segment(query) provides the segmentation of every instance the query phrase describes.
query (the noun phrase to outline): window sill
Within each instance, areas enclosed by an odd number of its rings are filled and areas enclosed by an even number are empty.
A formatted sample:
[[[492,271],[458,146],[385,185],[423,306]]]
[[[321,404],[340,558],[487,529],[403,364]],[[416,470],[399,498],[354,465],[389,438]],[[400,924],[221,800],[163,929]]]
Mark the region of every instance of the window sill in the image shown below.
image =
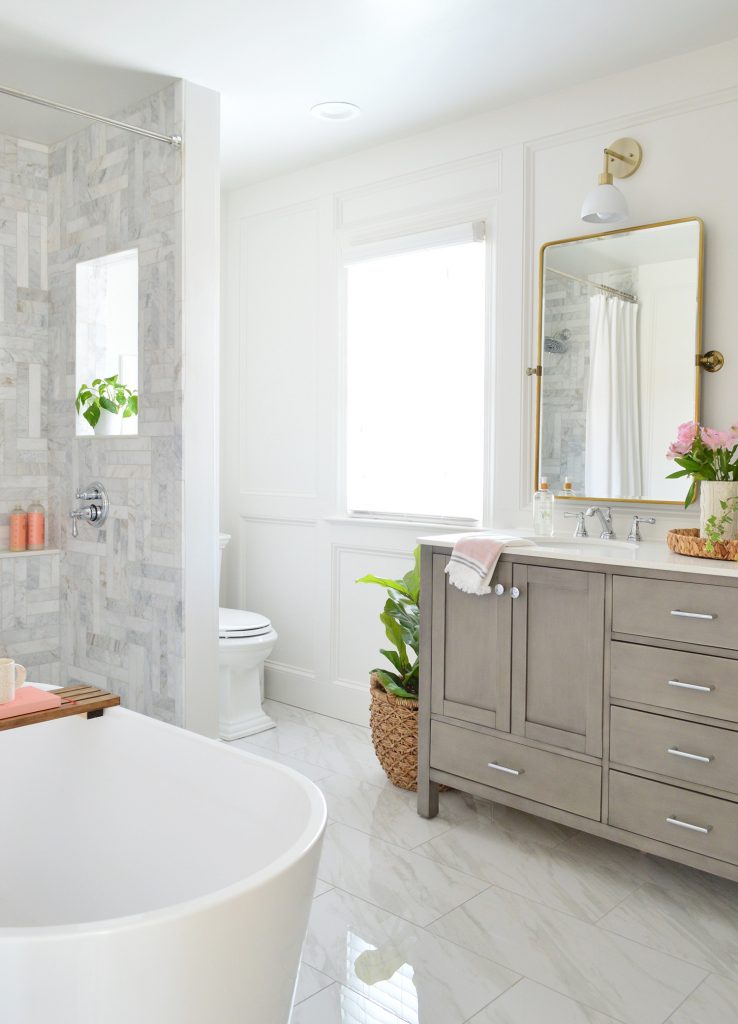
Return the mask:
[[[393,529],[406,528],[458,533],[463,532],[482,532],[485,528],[478,522],[473,522],[414,519],[395,519],[365,516],[337,516],[326,517],[323,521],[330,524],[343,526],[350,525],[364,528],[371,527],[388,527]]]

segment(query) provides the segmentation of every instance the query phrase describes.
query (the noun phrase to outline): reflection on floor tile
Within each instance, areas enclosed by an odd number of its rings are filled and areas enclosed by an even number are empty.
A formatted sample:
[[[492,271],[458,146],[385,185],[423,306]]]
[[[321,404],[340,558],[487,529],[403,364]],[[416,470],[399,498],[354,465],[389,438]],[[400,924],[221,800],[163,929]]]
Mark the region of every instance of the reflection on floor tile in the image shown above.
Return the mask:
[[[470,821],[454,827],[417,849],[418,853],[552,907],[595,922],[633,892],[641,882],[638,871],[633,869],[641,855],[606,841],[586,837],[586,842],[576,839],[550,847],[534,841],[526,840],[486,822]]]
[[[338,982],[359,992],[411,1024],[460,1024],[519,979],[515,973],[465,950],[366,902],[335,889],[330,893],[314,901],[303,956],[306,962]]]
[[[421,925],[426,925],[487,887],[487,883],[427,859],[397,846],[392,845],[340,824],[331,824],[326,831],[319,874],[328,883]]]
[[[626,1021],[637,1021],[641,1024],[660,1024],[704,978],[704,971],[573,917],[498,888],[490,888],[432,925],[431,930],[575,1000]]]
[[[738,1019],[738,984],[716,975],[710,975],[685,1001],[668,1020],[667,1024],[730,1024]]]
[[[469,1021],[469,1024],[606,1024],[620,1024],[615,1020],[527,979],[523,979]]]
[[[331,885],[319,878],[318,878],[316,882],[316,886],[314,892],[314,897],[317,897],[327,892],[331,891],[333,887]]]
[[[401,1018],[372,1002],[362,995],[352,990],[335,984],[294,1007],[290,1024],[406,1024]]]

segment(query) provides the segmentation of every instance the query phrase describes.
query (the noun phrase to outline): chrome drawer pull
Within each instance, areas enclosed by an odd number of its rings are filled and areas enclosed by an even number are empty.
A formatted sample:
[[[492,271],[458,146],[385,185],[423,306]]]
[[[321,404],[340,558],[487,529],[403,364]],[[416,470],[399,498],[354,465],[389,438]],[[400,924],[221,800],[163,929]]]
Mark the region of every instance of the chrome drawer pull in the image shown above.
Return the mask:
[[[679,610],[671,610],[671,615],[674,616],[692,618],[704,620],[713,620],[717,618],[717,615],[706,613],[696,613]]]
[[[707,756],[695,754],[679,750],[678,748],[668,748],[667,753],[684,758],[708,764],[714,760],[714,756]]]
[[[517,776],[524,774],[524,770],[519,770],[508,767],[495,763],[488,763],[487,767],[509,774]]]
[[[688,683],[675,680],[668,680],[668,685],[674,687],[682,688],[702,692],[709,693],[713,692],[714,687],[710,686]]]
[[[666,821],[670,824],[703,834],[707,834],[712,830],[712,826],[705,827],[686,822],[674,817],[667,817]]]

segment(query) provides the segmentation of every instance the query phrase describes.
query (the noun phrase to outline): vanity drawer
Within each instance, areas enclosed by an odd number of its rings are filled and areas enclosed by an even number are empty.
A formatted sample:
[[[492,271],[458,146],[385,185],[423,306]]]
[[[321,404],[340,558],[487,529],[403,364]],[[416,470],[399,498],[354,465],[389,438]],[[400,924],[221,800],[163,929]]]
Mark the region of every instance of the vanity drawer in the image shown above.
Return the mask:
[[[621,765],[634,767],[665,776],[738,794],[738,733],[728,730],[645,712],[612,706],[610,732],[610,761]]]
[[[738,723],[738,661],[714,656],[650,647],[644,645],[613,641],[611,645],[611,668],[610,691],[611,697]]]
[[[609,774],[609,825],[733,864],[738,863],[738,805],[727,801],[611,770]]]
[[[601,804],[601,768],[597,765],[527,746],[522,744],[437,721],[431,723],[431,767],[586,817],[599,820]]]
[[[718,648],[738,649],[738,588],[704,584],[621,576],[613,577],[613,597],[612,626],[613,632],[710,646]]]

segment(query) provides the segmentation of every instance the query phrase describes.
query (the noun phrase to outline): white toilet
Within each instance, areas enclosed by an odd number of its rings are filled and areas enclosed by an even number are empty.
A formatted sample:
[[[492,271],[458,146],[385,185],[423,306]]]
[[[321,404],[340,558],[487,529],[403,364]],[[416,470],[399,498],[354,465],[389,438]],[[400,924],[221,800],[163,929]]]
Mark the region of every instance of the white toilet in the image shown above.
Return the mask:
[[[268,618],[255,612],[225,608],[219,608],[219,734],[221,739],[228,741],[243,738],[275,727],[275,723],[262,709],[262,684],[263,666],[279,637]],[[222,532],[219,536],[219,557],[221,566],[223,551],[231,536]]]

